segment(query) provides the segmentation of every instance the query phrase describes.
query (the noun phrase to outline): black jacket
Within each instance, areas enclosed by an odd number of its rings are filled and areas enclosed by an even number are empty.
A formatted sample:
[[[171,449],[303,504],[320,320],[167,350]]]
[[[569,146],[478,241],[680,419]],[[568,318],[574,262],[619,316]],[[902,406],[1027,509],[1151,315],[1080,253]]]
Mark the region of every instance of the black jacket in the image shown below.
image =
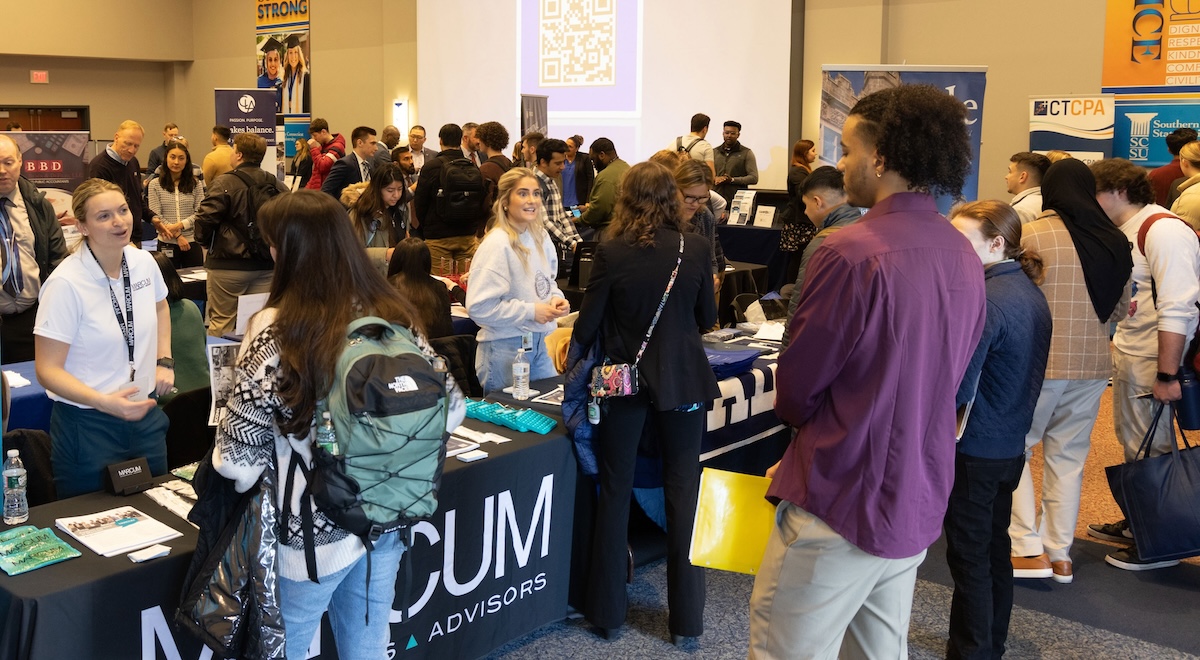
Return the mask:
[[[656,232],[654,245],[650,247],[633,246],[620,237],[603,242],[598,247],[572,340],[584,347],[591,345],[598,332],[603,332],[604,353],[613,363],[633,363],[678,259],[679,232],[661,226]],[[711,247],[703,236],[689,233],[685,237],[685,249],[678,276],[639,367],[639,381],[657,410],[666,411],[687,404],[708,402],[720,395],[717,382],[702,347],[701,330],[711,327],[717,319],[711,268]]]
[[[414,201],[414,210],[425,240],[449,238],[474,235],[478,228],[472,223],[448,223],[438,215],[436,202],[441,183],[440,179],[443,166],[448,161],[465,157],[460,148],[453,148],[440,152],[434,159],[427,159],[419,174]]]
[[[39,278],[43,283],[50,274],[68,254],[63,233],[55,214],[53,207],[46,197],[33,183],[21,176],[18,180],[18,188],[23,199],[34,239],[34,252],[39,271]]]
[[[207,187],[207,194],[196,214],[194,229],[196,240],[207,248],[208,252],[205,262],[206,268],[224,270],[273,270],[274,264],[270,258],[265,259],[252,253],[247,244],[246,226],[256,218],[250,217],[248,188],[238,176],[231,172],[219,176]],[[244,172],[257,182],[272,181],[282,193],[287,190],[273,174],[263,170],[256,164],[242,163],[236,170]]]
[[[575,164],[575,181],[576,195],[580,205],[586,204],[589,198],[596,174],[592,161],[588,155],[581,151],[576,153]]]

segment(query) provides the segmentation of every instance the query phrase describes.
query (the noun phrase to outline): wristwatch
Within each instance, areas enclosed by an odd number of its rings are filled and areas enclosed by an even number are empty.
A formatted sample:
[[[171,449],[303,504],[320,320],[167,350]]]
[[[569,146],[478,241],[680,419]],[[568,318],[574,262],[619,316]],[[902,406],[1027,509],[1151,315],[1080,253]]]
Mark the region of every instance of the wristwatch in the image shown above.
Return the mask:
[[[156,365],[162,367],[173,370],[175,366],[175,362],[173,358],[169,357],[165,357],[157,359]]]
[[[1179,377],[1179,373],[1170,374],[1163,372],[1157,372],[1156,376],[1156,380],[1159,382],[1168,383],[1178,381]]]

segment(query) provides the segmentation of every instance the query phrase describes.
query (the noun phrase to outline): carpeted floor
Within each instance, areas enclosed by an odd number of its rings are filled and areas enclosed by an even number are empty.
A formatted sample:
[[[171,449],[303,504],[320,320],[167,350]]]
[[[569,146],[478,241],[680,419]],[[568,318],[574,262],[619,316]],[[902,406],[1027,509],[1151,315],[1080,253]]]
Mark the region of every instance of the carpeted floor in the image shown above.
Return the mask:
[[[1200,658],[1200,603],[1200,560],[1190,560],[1179,567],[1139,573],[1125,572],[1104,564],[1103,555],[1115,546],[1092,541],[1086,534],[1087,523],[1112,521],[1121,517],[1104,478],[1103,467],[1122,461],[1123,454],[1112,430],[1111,389],[1103,398],[1087,466],[1076,544],[1073,550],[1076,582],[1064,586],[1048,580],[1018,580],[1006,658],[1017,660],[1050,658],[1075,659],[1107,658],[1150,659]],[[630,611],[621,636],[613,641],[599,639],[582,619],[570,619],[546,626],[496,651],[490,658],[518,659],[569,658],[745,658],[748,640],[748,603],[753,583],[752,576],[708,571],[705,634],[691,654],[672,647],[666,625],[666,565],[661,561],[640,568],[630,589]],[[944,559],[944,544],[940,541],[932,547],[918,575],[909,640],[909,656],[917,660],[944,658],[951,585]],[[1032,464],[1036,482],[1040,482],[1039,455]]]

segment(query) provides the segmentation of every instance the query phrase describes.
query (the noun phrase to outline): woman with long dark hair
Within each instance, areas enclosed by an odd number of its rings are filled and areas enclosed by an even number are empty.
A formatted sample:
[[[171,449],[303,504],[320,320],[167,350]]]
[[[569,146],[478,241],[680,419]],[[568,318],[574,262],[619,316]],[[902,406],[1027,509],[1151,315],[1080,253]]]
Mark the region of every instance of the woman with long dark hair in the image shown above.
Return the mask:
[[[204,256],[201,246],[194,242],[194,221],[196,212],[205,196],[205,186],[195,175],[189,150],[185,141],[176,139],[169,143],[157,176],[150,181],[147,192],[150,207],[154,214],[158,231],[159,251],[165,253],[176,268],[203,266]]]
[[[388,162],[375,169],[370,181],[350,208],[349,214],[356,234],[367,249],[368,255],[382,272],[386,272],[392,248],[406,236],[406,207],[411,194],[404,182],[403,170],[396,163]]]
[[[599,334],[603,337],[604,357],[613,363],[637,363],[639,393],[633,396],[608,399],[603,405],[596,444],[600,486],[585,609],[588,620],[609,638],[623,625],[626,614],[627,524],[637,453],[643,427],[654,428],[662,460],[667,519],[669,629],[675,643],[688,646],[702,633],[705,593],[703,568],[692,566],[687,557],[698,493],[700,444],[704,431],[705,404],[720,394],[701,344],[700,331],[713,325],[716,318],[710,247],[705,237],[687,231],[681,209],[682,199],[672,171],[652,161],[633,166],[623,179],[608,240],[599,245],[572,341],[589,347]]]
[[[411,237],[398,242],[389,263],[388,278],[392,284],[412,305],[418,316],[418,321],[429,339],[436,339],[454,334],[450,309],[451,302],[448,287],[441,281],[433,277],[430,251],[422,239]]]
[[[811,140],[800,139],[794,143],[788,171],[787,184],[789,203],[783,214],[783,227],[781,232],[779,249],[789,255],[785,273],[784,283],[796,283],[805,248],[819,231],[806,215],[801,189],[805,180],[812,171],[812,164],[818,159],[815,145]]]
[[[261,228],[275,260],[274,276],[265,308],[252,318],[240,350],[235,377],[236,396],[230,398],[225,417],[218,427],[212,465],[242,493],[256,484],[264,469],[274,465],[283,472],[296,452],[306,465],[312,465],[312,431],[317,404],[329,394],[337,361],[346,343],[346,326],[365,314],[412,328],[416,315],[412,307],[368,261],[341,204],[319,191],[304,190],[273,198],[257,213]],[[396,573],[405,548],[398,531],[382,533],[368,559],[361,538],[335,525],[313,505],[318,582],[309,581],[301,535],[278,547],[279,602],[286,633],[287,657],[303,658],[327,608],[340,657],[386,658]],[[452,403],[447,429],[453,429],[463,419],[462,399],[451,379],[447,386]],[[293,474],[279,474],[278,485],[294,478],[293,493],[303,493],[307,482],[300,469]],[[284,487],[277,488],[277,505],[284,511]],[[300,525],[299,514],[283,524]],[[433,354],[422,338],[417,338],[429,355]]]

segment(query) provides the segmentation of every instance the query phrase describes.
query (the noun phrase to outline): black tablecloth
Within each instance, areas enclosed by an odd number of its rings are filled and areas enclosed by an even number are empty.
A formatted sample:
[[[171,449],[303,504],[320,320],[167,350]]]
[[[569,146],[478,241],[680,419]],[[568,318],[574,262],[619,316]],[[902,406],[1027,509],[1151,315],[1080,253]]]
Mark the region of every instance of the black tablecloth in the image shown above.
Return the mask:
[[[474,658],[561,617],[566,613],[576,462],[561,425],[548,436],[517,433],[470,419],[469,426],[514,438],[510,443],[484,445],[491,457],[470,465],[448,458],[436,517],[417,526],[415,545],[402,561],[414,561],[408,611],[392,613],[392,638],[397,658]],[[83,552],[81,557],[15,577],[0,575],[0,617],[5,625],[0,640],[0,655],[6,658],[200,657],[201,644],[171,625],[182,581],[197,539],[192,526],[141,494],[125,498],[96,493],[33,508],[29,524],[53,528],[55,518],[96,512],[129,504],[185,534],[165,544],[173,548],[170,556],[136,565],[123,556],[103,559],[61,532],[59,536]],[[333,644],[327,623],[321,630],[323,657],[332,657]],[[397,600],[403,599],[403,567],[398,578]]]
[[[731,261],[738,261],[765,265],[767,269],[766,281],[767,287],[759,291],[764,294],[771,290],[779,290],[786,273],[788,254],[779,250],[781,228],[777,226],[771,228],[725,224],[717,226],[717,235],[726,258]]]

